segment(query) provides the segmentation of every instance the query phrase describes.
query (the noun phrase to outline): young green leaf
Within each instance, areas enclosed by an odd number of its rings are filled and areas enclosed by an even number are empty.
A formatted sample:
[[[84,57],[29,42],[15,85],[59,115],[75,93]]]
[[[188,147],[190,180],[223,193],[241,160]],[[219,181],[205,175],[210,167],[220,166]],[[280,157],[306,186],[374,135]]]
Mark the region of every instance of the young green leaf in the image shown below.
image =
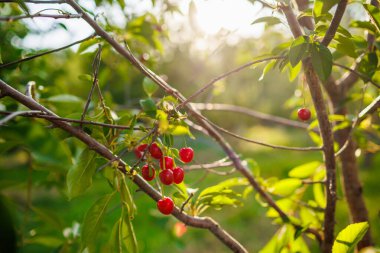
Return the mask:
[[[122,213],[122,220],[121,229],[122,239],[127,249],[127,253],[135,253],[139,252],[137,240],[135,235],[132,223],[130,219],[127,211],[123,208]]]
[[[314,161],[304,164],[303,164],[294,168],[289,172],[289,176],[295,178],[299,178],[304,179],[302,178],[307,178],[313,175],[317,169],[321,164],[322,163],[318,161]]]
[[[152,81],[152,80],[148,78],[144,78],[143,83],[143,88],[146,94],[150,97],[156,92],[158,88],[157,84]]]
[[[379,33],[380,31],[380,9],[378,7],[368,4],[363,4],[364,7],[368,13],[372,22],[375,26],[377,29]]]
[[[312,64],[319,78],[323,81],[327,80],[331,73],[332,69],[333,58],[331,53],[330,50],[326,47],[318,43],[315,43],[311,44],[311,58]]]
[[[144,99],[140,100],[140,104],[143,110],[148,116],[155,117],[157,109],[155,102],[150,98],[146,99]]]
[[[102,197],[95,202],[90,208],[86,214],[83,222],[81,236],[81,246],[82,250],[87,247],[91,249],[95,246],[94,242],[102,224],[108,206],[116,192],[113,192]]]
[[[262,17],[257,19],[251,23],[251,25],[259,23],[265,23],[270,26],[273,25],[275,25],[281,23],[281,20],[279,18],[271,16],[269,18],[269,16],[267,17]]]
[[[355,249],[355,247],[358,243],[363,237],[367,231],[369,227],[369,226],[368,222],[359,222],[361,223],[356,223],[348,225],[347,227],[340,232],[339,233],[335,241],[334,242],[332,252],[335,253],[353,253]]]
[[[69,199],[71,199],[81,194],[91,186],[92,182],[92,177],[96,170],[96,162],[95,164],[96,153],[86,148],[81,154],[76,164],[68,172],[66,180],[68,189],[68,193]]]
[[[127,184],[125,179],[124,177],[121,181],[121,189],[120,193],[121,195],[122,203],[124,207],[128,212],[129,218],[132,219],[133,219],[135,211],[136,211],[136,207],[131,194],[130,192]]]
[[[302,182],[300,179],[292,178],[287,178],[289,179],[284,179],[279,181],[276,183],[271,187],[270,187],[269,191],[274,194],[284,196],[288,196],[292,194],[299,188],[302,186]]]
[[[319,19],[317,19],[323,15],[328,14],[328,12],[334,5],[338,3],[339,0],[331,0],[327,1],[323,0],[315,0],[314,5],[313,11],[313,15],[316,20],[316,24],[317,23]]]
[[[289,53],[289,60],[292,66],[295,67],[306,55],[308,50],[309,44],[309,37],[305,36],[301,36],[296,39],[293,42],[290,48]]]

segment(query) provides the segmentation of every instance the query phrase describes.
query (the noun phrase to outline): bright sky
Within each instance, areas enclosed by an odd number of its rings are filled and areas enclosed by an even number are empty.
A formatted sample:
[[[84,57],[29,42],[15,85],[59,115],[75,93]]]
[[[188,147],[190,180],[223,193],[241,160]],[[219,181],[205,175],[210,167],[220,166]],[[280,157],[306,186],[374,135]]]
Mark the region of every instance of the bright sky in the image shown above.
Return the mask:
[[[174,42],[179,38],[192,39],[194,36],[194,30],[198,30],[198,39],[195,43],[199,44],[201,49],[204,44],[215,39],[217,33],[221,30],[230,37],[230,41],[239,37],[259,37],[263,31],[263,24],[250,25],[256,18],[270,14],[269,10],[262,11],[260,4],[253,4],[246,0],[193,0],[196,11],[195,11],[192,19],[188,17],[190,0],[180,0],[180,6],[181,12],[185,15],[180,15],[170,16],[167,26],[171,29],[175,29],[179,26],[190,28],[183,30],[177,36],[173,34]],[[30,26],[42,32],[41,34],[29,35],[23,43],[24,46],[36,49],[50,47],[57,47],[65,45],[73,41],[83,38],[92,33],[92,29],[82,20],[68,20],[62,19],[58,21],[57,20],[42,18],[36,18],[35,20],[25,20]],[[126,2],[128,7],[142,12],[146,10],[152,11],[151,0],[130,0]],[[113,21],[123,23],[124,21],[118,7],[111,10],[97,9],[97,13],[104,12],[107,17],[112,16]],[[42,9],[52,8],[56,8],[57,5],[43,5],[29,4],[32,13]],[[51,31],[47,31],[51,25],[58,22],[60,22],[68,28],[68,32],[62,29]],[[82,1],[81,3],[90,10],[94,10],[96,6],[89,1]],[[60,9],[71,10],[65,5],[60,5]]]

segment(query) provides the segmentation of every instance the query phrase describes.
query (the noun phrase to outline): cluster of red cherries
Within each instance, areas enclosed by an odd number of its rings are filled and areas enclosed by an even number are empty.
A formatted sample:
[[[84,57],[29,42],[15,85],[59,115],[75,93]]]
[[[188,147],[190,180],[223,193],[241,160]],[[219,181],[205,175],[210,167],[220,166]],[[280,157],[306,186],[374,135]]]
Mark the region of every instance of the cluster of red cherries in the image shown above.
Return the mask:
[[[151,157],[159,161],[160,170],[159,177],[161,183],[165,185],[178,184],[182,183],[184,179],[184,170],[180,167],[176,166],[173,158],[169,156],[164,156],[162,150],[155,141],[149,147],[148,144],[142,144],[137,147],[134,151],[137,158],[139,159],[143,156],[144,152],[149,153]],[[168,197],[164,197],[157,202],[157,207],[159,211],[163,214],[168,215],[172,212],[174,208],[174,204],[172,199]],[[156,175],[156,170],[152,164],[148,163],[142,167],[141,172],[142,177],[147,181],[150,181],[154,179]],[[192,148],[188,147],[184,147],[179,150],[179,156],[180,160],[184,163],[188,163],[192,161],[194,156],[194,152]]]

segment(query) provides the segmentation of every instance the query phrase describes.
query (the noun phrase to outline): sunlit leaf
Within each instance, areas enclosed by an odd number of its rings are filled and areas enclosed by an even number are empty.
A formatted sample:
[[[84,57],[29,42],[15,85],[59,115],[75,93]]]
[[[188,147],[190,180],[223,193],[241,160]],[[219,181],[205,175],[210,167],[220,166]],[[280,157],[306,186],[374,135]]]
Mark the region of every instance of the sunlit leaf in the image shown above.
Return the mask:
[[[328,14],[328,12],[334,5],[338,3],[339,0],[331,0],[327,1],[323,0],[315,0],[314,2],[313,15],[316,20],[316,24],[318,22],[319,18],[323,15]]]
[[[261,23],[265,23],[269,26],[275,25],[281,23],[281,20],[279,18],[271,16],[269,18],[269,16],[267,17],[262,17],[257,19],[251,23],[251,25]]]
[[[124,177],[121,181],[121,188],[120,192],[122,201],[122,203],[127,211],[130,219],[133,219],[136,209],[135,202],[134,204],[133,198],[129,190],[129,188],[125,180],[125,178]]]
[[[278,195],[284,196],[288,196],[292,194],[299,188],[302,186],[302,181],[298,179],[294,178],[287,178],[289,179],[284,179],[279,181],[273,185],[273,186],[268,189],[271,193]]]
[[[152,80],[148,78],[144,78],[143,83],[143,88],[146,93],[149,97],[153,95],[153,93],[155,93],[158,88],[157,84],[152,81]]]
[[[68,172],[66,180],[68,189],[68,195],[70,199],[71,199],[81,194],[91,186],[92,182],[92,177],[96,170],[96,162],[95,164],[96,153],[89,149],[85,149],[81,154],[76,164]]]
[[[307,178],[313,175],[317,169],[321,164],[322,163],[318,161],[314,161],[304,164],[303,164],[294,168],[289,172],[289,176],[291,177],[298,178]]]
[[[377,29],[379,33],[380,31],[380,11],[379,7],[374,6],[370,4],[363,4],[364,7],[368,13],[372,22],[375,26]]]
[[[346,228],[339,232],[338,236],[334,242],[332,252],[335,253],[353,253],[355,250],[355,248],[358,243],[363,237],[367,231],[369,227],[369,226],[368,222],[363,222],[359,223],[349,224]]]

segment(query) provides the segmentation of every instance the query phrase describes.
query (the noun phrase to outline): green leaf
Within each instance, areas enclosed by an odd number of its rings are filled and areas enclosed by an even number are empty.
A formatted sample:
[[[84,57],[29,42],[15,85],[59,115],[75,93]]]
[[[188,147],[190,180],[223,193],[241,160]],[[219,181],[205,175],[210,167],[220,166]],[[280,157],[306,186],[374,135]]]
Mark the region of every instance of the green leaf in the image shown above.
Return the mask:
[[[125,0],[117,0],[118,3],[121,8],[124,9],[125,7]]]
[[[262,17],[257,19],[251,23],[251,25],[259,23],[265,23],[270,26],[275,25],[281,23],[281,20],[279,18],[271,16],[272,17]]]
[[[150,97],[157,91],[158,87],[159,86],[150,79],[146,77],[145,77],[143,81],[143,88],[147,95]]]
[[[272,193],[278,195],[285,196],[285,197],[290,195],[294,193],[296,190],[302,186],[302,181],[299,179],[294,178],[290,178],[288,179],[284,179],[277,182],[271,187],[268,190]]]
[[[93,78],[91,75],[87,74],[80,74],[79,76],[78,74],[78,79],[85,81],[87,81],[92,82]]]
[[[309,44],[309,37],[305,36],[301,36],[296,39],[293,42],[290,48],[289,53],[289,60],[292,66],[294,67],[305,57],[308,50]]]
[[[354,20],[350,23],[350,27],[357,28],[365,29],[371,31],[373,33],[375,33],[377,28],[369,21],[364,21]]]
[[[123,207],[122,216],[123,214],[121,230],[122,238],[123,242],[124,242],[127,249],[127,252],[132,253],[139,253],[137,240],[135,235],[132,223],[127,214],[127,213]]]
[[[16,0],[16,1],[23,10],[28,14],[30,13],[29,10],[28,6],[27,6],[23,0]]]
[[[262,74],[258,80],[260,81],[264,79],[265,75],[275,66],[276,62],[277,61],[270,61],[264,68]]]
[[[122,219],[119,219],[115,224],[112,230],[109,242],[110,246],[111,246],[112,252],[119,253],[123,253],[123,239],[121,231],[122,231],[121,226],[122,228]]]
[[[373,76],[377,69],[378,61],[377,54],[373,52],[370,52],[363,56],[362,60],[360,62],[358,67],[358,71],[362,73],[370,79]],[[363,81],[367,81],[369,80],[365,80]]]
[[[82,103],[83,101],[82,99],[76,96],[68,94],[62,94],[60,95],[52,96],[47,98],[46,101],[57,103],[71,103],[69,104],[76,103]]]
[[[338,35],[334,37],[334,40],[338,42],[335,46],[335,47],[337,51],[342,53],[353,58],[357,58],[358,56],[356,52],[356,48],[354,43],[351,39],[344,36]]]
[[[136,209],[135,202],[134,204],[133,198],[129,190],[129,188],[126,182],[125,178],[124,177],[121,183],[121,189],[120,193],[121,195],[122,203],[124,207],[128,212],[129,218],[132,219],[133,219]]]
[[[369,226],[368,222],[359,222],[361,223],[356,223],[348,225],[347,227],[340,232],[339,233],[335,241],[334,242],[332,252],[335,253],[353,253],[355,249],[355,247],[358,243],[363,237],[367,231],[369,227]]]
[[[96,152],[92,151],[87,148],[81,154],[76,164],[68,172],[66,180],[68,189],[68,193],[69,199],[71,199],[81,194],[91,186],[92,182],[92,177],[96,170],[96,162],[95,164]]]
[[[59,216],[55,213],[49,210],[47,210],[31,206],[31,210],[39,216],[42,221],[44,221],[45,225],[47,223],[55,227],[56,229],[61,230],[64,228],[61,221]]]
[[[292,67],[291,64],[288,64],[288,74],[289,80],[290,82],[294,81],[296,77],[297,77],[300,72],[302,68],[302,62],[300,62],[294,67]]]
[[[326,47],[318,43],[315,43],[311,44],[311,58],[312,64],[319,78],[323,81],[327,80],[331,73],[332,69],[333,58],[331,53],[330,50]]]
[[[299,178],[304,179],[302,178],[307,178],[313,175],[317,169],[321,164],[321,162],[317,161],[313,161],[296,167],[291,170],[288,175],[291,177],[295,178]]]
[[[363,4],[364,7],[368,13],[372,22],[375,26],[377,29],[379,33],[380,31],[380,11],[379,7],[374,6],[369,4]]]
[[[92,38],[90,39],[85,41],[81,43],[77,51],[78,54],[81,54],[82,53],[97,43],[98,43],[98,40],[94,38]],[[95,47],[94,48],[95,50]]]
[[[146,99],[144,99],[140,100],[140,104],[143,110],[148,116],[155,117],[157,109],[155,102],[150,98]]]
[[[83,222],[81,236],[81,243],[82,250],[87,247],[90,249],[95,247],[94,240],[96,240],[96,237],[99,232],[109,204],[116,192],[113,192],[102,197],[95,202],[90,208],[86,214]]]
[[[328,12],[334,5],[338,3],[339,0],[328,0],[330,1],[322,0],[315,0],[314,5],[313,11],[313,15],[316,20],[316,24],[317,23],[319,19],[317,19],[323,15],[328,14]]]

